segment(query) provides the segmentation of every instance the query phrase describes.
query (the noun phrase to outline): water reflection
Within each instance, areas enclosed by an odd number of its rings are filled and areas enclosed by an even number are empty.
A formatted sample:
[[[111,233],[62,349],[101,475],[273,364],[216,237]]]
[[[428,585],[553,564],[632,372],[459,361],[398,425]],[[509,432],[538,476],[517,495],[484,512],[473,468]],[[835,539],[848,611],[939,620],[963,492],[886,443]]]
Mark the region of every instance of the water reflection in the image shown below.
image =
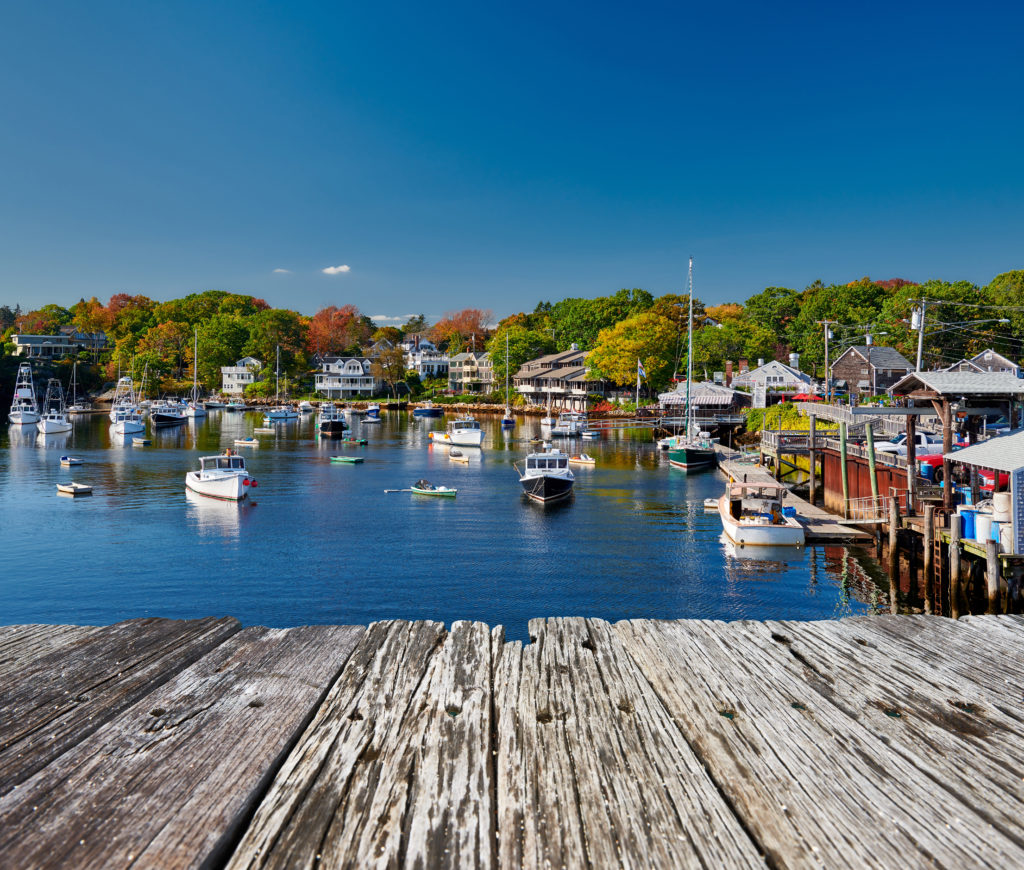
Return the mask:
[[[196,493],[186,488],[185,492],[186,506],[185,518],[187,523],[194,528],[195,532],[202,536],[237,537],[243,522],[255,505],[247,500],[236,502],[210,498]]]

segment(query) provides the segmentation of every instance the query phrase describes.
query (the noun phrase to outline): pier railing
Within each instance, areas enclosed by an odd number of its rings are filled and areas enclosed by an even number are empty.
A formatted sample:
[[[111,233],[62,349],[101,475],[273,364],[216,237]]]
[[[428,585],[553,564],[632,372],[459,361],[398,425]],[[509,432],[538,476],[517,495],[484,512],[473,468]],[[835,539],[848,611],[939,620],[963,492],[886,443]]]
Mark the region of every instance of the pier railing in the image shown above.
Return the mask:
[[[809,448],[809,433],[805,430],[763,430],[761,434],[761,451],[771,454],[789,454],[806,453]]]
[[[873,523],[884,522],[887,518],[888,502],[887,497],[881,495],[850,499],[847,502],[844,516],[846,520],[858,523]]]

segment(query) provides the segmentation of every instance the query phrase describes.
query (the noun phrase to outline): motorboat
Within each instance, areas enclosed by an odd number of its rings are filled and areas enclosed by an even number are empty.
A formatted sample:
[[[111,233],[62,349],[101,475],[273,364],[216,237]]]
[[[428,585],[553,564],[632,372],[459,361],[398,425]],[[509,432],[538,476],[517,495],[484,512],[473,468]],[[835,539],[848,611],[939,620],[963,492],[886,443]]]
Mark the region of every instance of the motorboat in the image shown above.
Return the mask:
[[[585,429],[580,433],[580,437],[587,440],[598,440],[601,436],[601,432],[597,430],[593,429]]]
[[[580,435],[586,428],[586,415],[574,412],[562,412],[559,416],[550,433],[553,436],[568,437],[574,437]]]
[[[363,463],[366,459],[362,456],[348,456],[340,455],[338,456],[330,456],[330,462],[335,463],[354,464]]]
[[[332,437],[341,437],[349,427],[346,421],[344,412],[332,402],[322,402],[320,408],[318,418],[318,430],[320,434]]]
[[[364,411],[366,419],[373,418],[379,420],[380,418],[380,405],[375,403],[370,403]]]
[[[773,482],[748,483],[744,482],[731,482],[719,500],[718,510],[726,536],[739,546],[798,546],[804,544],[804,530],[791,511],[783,508],[783,501],[787,491],[783,485]]]
[[[297,409],[300,414],[313,413],[315,409],[311,402],[304,400],[298,403]]]
[[[465,416],[449,422],[444,432],[430,432],[429,437],[432,443],[452,445],[457,446],[480,447],[482,443],[483,434],[480,423],[471,416]]]
[[[593,457],[585,453],[582,453],[577,455],[571,455],[569,458],[569,463],[572,464],[595,465],[597,460]]]
[[[259,447],[260,445],[259,441],[254,437],[248,437],[246,438],[242,438],[234,439],[234,445],[241,447]]]
[[[558,449],[549,447],[548,449],[528,454],[525,461],[525,469],[519,479],[524,492],[529,498],[542,503],[549,503],[569,497],[573,490],[574,476],[569,467],[569,456]]]
[[[227,408],[228,403],[220,399],[207,399],[203,404],[204,408],[208,411],[211,410],[222,410]]]
[[[93,490],[91,485],[80,484],[73,481],[72,482],[56,485],[58,493],[74,496],[87,495],[91,495]]]
[[[458,489],[442,485],[435,485],[424,479],[421,479],[412,485],[411,490],[414,494],[429,496],[444,497],[456,497]]]
[[[73,365],[72,375],[69,390],[69,397],[70,403],[66,409],[66,413],[71,415],[90,412],[92,408],[91,402],[78,398],[77,387],[77,367],[78,363],[76,360]]]
[[[412,413],[414,417],[425,418],[439,418],[443,416],[444,412],[442,408],[435,406],[433,402],[429,400],[420,406],[414,409]]]
[[[115,390],[115,394],[109,415],[114,433],[120,435],[124,435],[143,432],[145,428],[141,410],[136,399],[132,377],[124,376],[119,379]]]
[[[185,409],[185,416],[190,419],[201,418],[207,416],[207,411],[204,405],[199,402],[198,365],[198,330],[196,329],[194,335],[193,376],[193,385],[189,400],[186,404]]]
[[[249,406],[243,401],[236,400],[227,403],[224,406],[225,410],[232,412],[242,412],[249,410]],[[207,407],[209,407],[209,403],[207,403]]]
[[[9,413],[8,422],[15,425],[30,425],[38,422],[40,418],[32,375],[31,363],[24,362],[19,365],[12,402]]]
[[[40,432],[46,434],[52,434],[71,431],[73,427],[66,414],[66,404],[61,382],[57,379],[51,377],[48,381],[41,414],[37,424]]]
[[[346,437],[341,439],[338,443],[350,445],[358,445],[362,446],[368,444],[368,440],[364,438]]]
[[[184,424],[187,420],[186,411],[186,405],[176,399],[167,398],[154,402],[150,407],[150,418],[154,426],[161,427]]]
[[[61,456],[59,461],[62,467],[70,467],[84,464],[84,460],[80,458],[69,456]]]
[[[251,478],[245,466],[245,459],[229,450],[220,455],[200,457],[198,470],[187,472],[185,480],[186,488],[201,495],[224,500],[237,501],[245,498],[251,489],[257,486],[257,482]]]

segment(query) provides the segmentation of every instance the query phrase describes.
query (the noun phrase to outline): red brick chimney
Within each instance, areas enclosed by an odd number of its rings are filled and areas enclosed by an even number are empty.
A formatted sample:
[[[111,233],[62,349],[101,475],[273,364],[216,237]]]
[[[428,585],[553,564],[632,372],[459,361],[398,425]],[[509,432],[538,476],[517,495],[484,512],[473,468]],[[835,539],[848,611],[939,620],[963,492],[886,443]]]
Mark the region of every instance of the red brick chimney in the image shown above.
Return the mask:
[[[725,384],[728,388],[731,384],[733,377],[733,363],[731,360],[727,360],[725,364]]]

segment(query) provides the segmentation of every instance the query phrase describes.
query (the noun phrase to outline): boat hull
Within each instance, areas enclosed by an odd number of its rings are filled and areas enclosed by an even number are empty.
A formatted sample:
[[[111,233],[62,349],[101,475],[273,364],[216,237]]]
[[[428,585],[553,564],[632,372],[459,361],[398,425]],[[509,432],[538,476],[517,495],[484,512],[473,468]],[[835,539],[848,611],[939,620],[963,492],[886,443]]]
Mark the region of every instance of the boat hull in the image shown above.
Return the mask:
[[[169,413],[157,411],[158,412],[151,412],[150,418],[154,425],[158,427],[164,427],[184,424],[187,419],[184,413]]]
[[[771,546],[789,547],[802,546],[805,541],[803,528],[793,517],[783,517],[783,522],[779,524],[756,524],[737,521],[729,512],[729,499],[727,494],[719,499],[719,513],[726,536],[735,543],[741,546],[773,547]]]
[[[319,424],[319,430],[321,434],[333,437],[341,437],[345,432],[348,427],[343,419],[323,421]]]
[[[442,408],[417,408],[413,410],[413,417],[430,418],[439,418],[443,416],[444,412]]]
[[[671,466],[686,471],[696,471],[713,468],[717,462],[717,458],[714,449],[680,446],[669,450],[668,457]]]
[[[15,425],[31,425],[39,422],[40,416],[37,412],[29,411],[13,411],[9,414],[8,423]]]
[[[243,483],[249,479],[242,475],[228,475],[211,478],[202,478],[198,472],[189,472],[186,476],[186,487],[197,494],[216,499],[228,501],[238,501],[244,499],[248,493],[248,487]]]
[[[39,431],[45,434],[51,434],[71,431],[73,427],[71,423],[66,420],[58,420],[43,418],[37,423]]]
[[[430,433],[431,442],[456,446],[480,447],[482,443],[483,433],[481,429],[470,429],[466,430],[456,430],[452,432],[434,432]]]
[[[538,475],[538,476],[525,477],[520,480],[524,493],[531,499],[543,503],[549,503],[567,498],[572,494],[574,481],[570,479]]]
[[[113,424],[112,428],[115,434],[123,435],[144,432],[145,428],[144,423],[133,421],[121,421]]]

